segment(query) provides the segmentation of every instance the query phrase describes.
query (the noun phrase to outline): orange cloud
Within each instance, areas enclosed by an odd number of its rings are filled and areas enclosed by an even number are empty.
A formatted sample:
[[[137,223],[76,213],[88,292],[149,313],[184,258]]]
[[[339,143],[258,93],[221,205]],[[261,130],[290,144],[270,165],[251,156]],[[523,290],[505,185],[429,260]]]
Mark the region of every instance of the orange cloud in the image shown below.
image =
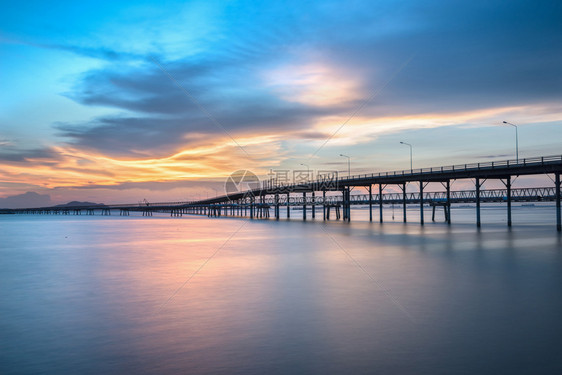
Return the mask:
[[[4,183],[8,182],[13,184],[24,183],[48,188],[63,187],[75,187],[91,185],[115,185],[125,182],[145,182],[224,178],[233,171],[242,168],[265,169],[280,162],[282,154],[276,136],[238,137],[236,145],[233,141],[222,138],[216,139],[207,144],[176,151],[171,155],[159,158],[147,158],[123,159],[111,157],[95,152],[64,146],[52,147],[57,158],[53,160],[27,158],[25,163],[13,163],[0,165],[4,178]],[[238,144],[247,151],[251,159],[239,149]]]

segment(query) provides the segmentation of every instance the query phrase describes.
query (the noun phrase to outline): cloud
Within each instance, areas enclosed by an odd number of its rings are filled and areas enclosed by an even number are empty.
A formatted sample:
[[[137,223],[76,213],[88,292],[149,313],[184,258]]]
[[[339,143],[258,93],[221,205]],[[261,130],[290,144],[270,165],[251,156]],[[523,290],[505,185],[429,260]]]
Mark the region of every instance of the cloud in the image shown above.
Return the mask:
[[[400,14],[391,15],[396,23],[412,25],[412,28],[381,37],[373,37],[363,33],[351,38],[347,36],[355,30],[352,24],[329,25],[336,30],[350,30],[340,36],[334,35],[328,51],[331,60],[363,71],[366,85],[375,88],[403,62],[413,55],[413,60],[388,86],[367,113],[372,114],[421,113],[426,112],[475,109],[483,107],[534,104],[546,101],[555,102],[562,97],[562,50],[552,47],[562,42],[562,27],[557,20],[561,12],[557,5],[544,3],[540,5],[521,1],[512,2],[507,6],[498,2],[440,2],[431,1],[423,3],[406,2]],[[376,25],[379,20],[373,18],[371,24]]]
[[[24,208],[43,207],[52,205],[51,199],[49,195],[44,195],[33,192],[29,192],[17,195],[9,196],[5,198],[0,198],[0,208]]]
[[[22,162],[48,162],[58,158],[58,154],[51,148],[22,149],[16,147],[10,143],[5,145],[4,150],[0,151],[0,162],[13,162],[17,163]]]
[[[95,150],[79,148],[67,145],[53,148],[54,159],[23,159],[0,164],[0,171],[6,182],[17,183],[30,183],[42,188],[67,187],[76,187],[94,185],[116,185],[127,182],[172,181],[184,181],[189,179],[222,178],[243,165],[251,165],[254,169],[262,171],[271,166],[278,165],[285,156],[285,151],[281,149],[281,143],[276,137],[252,135],[238,138],[238,145],[225,137],[211,140],[179,150],[171,150],[165,155],[157,156],[113,157]],[[253,157],[251,161],[240,151],[239,146],[244,147]]]
[[[208,189],[210,186],[214,186],[216,189],[220,188],[224,188],[225,179],[218,179],[215,181],[212,179],[207,179],[203,180],[177,181],[157,181],[135,182],[126,182],[110,185],[102,185],[95,184],[73,187],[73,189],[88,190],[98,189],[121,190],[142,189],[152,191],[168,191],[173,189],[204,188]]]
[[[41,47],[66,51],[82,56],[100,59],[112,62],[125,61],[137,61],[146,59],[146,55],[120,51],[104,47],[94,47],[96,48],[74,45],[52,44],[45,44],[41,45],[35,44],[37,46]]]
[[[141,61],[146,59],[146,54],[121,51],[103,46],[94,47],[59,43],[49,43],[13,38],[9,38],[5,36],[0,36],[0,42],[7,44],[25,45],[39,48],[64,51],[81,56],[103,60],[111,62],[130,61]]]
[[[349,77],[349,72],[338,72],[336,68],[327,64],[316,63],[318,64],[297,64],[284,66],[267,72],[264,78],[266,84],[279,94],[285,101],[301,103],[314,107],[319,106],[336,106],[345,103],[353,102],[361,99],[361,93],[359,87],[358,77]]]
[[[312,129],[313,123],[328,116],[349,114],[370,93],[382,87],[389,77],[396,75],[374,100],[361,111],[362,116],[371,118],[404,115],[477,110],[484,108],[557,102],[562,98],[562,50],[552,47],[562,41],[562,28],[556,20],[556,11],[548,6],[516,2],[508,4],[484,1],[447,3],[432,1],[423,3],[406,1],[399,6],[383,2],[377,5],[360,1],[345,10],[331,2],[305,5],[306,12],[296,14],[274,7],[256,15],[253,23],[264,25],[279,13],[282,20],[269,30],[249,34],[247,22],[227,20],[232,33],[227,42],[215,39],[208,50],[182,58],[167,60],[162,56],[158,58],[168,74],[187,91],[188,96],[146,56],[131,56],[112,51],[65,47],[77,53],[106,56],[117,61],[117,65],[89,71],[79,76],[73,89],[64,95],[83,105],[112,107],[128,114],[102,117],[80,124],[56,124],[61,136],[68,138],[72,143],[119,155],[135,155],[144,150],[151,154],[190,144],[190,136],[221,134],[223,130],[214,126],[204,112],[209,112],[232,134],[251,131],[280,135],[294,129]],[[141,59],[141,64],[120,64],[128,58]],[[411,62],[398,73],[396,68],[411,58]],[[189,96],[194,97],[205,110],[200,109]]]
[[[299,134],[299,130],[310,126],[314,118],[315,111],[296,107],[292,109],[273,106],[269,108],[255,106],[247,109],[246,113],[242,110],[234,112],[224,111],[217,119],[220,125],[216,126],[213,121],[202,114],[196,113],[183,117],[149,116],[127,117],[129,116],[102,117],[83,124],[59,123],[55,125],[59,136],[66,138],[71,144],[97,150],[115,156],[129,156],[133,157],[162,156],[187,147],[197,146],[207,142],[214,142],[221,137],[230,140],[227,134],[234,133],[234,138],[239,144],[239,139],[247,134],[258,136],[262,134],[277,134],[281,136],[294,133]]]
[[[337,105],[324,108],[283,100],[271,89],[260,86],[260,79],[255,78],[256,86],[247,86],[252,77],[238,77],[231,71],[237,69],[225,61],[208,65],[182,61],[169,64],[170,68],[163,72],[154,64],[117,71],[113,68],[91,71],[83,76],[73,91],[64,95],[82,104],[108,106],[127,111],[132,114],[121,114],[97,118],[81,123],[55,123],[60,136],[67,138],[72,144],[88,147],[115,155],[160,155],[214,137],[223,136],[227,133],[244,134],[248,132],[278,134],[288,133],[308,127],[319,116],[342,111],[345,106]],[[178,87],[166,74],[168,72],[183,88]],[[225,77],[218,81],[215,76]]]
[[[14,145],[12,141],[8,139],[0,138],[0,147],[7,147],[12,146]]]

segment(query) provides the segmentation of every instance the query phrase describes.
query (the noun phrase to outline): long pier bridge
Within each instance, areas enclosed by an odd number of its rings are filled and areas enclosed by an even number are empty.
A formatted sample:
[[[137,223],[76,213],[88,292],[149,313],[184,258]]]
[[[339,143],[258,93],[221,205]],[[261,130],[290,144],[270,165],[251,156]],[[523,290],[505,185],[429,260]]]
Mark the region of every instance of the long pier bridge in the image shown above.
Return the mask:
[[[169,212],[173,216],[180,216],[184,214],[196,214],[212,216],[233,215],[254,218],[269,218],[271,209],[276,220],[280,218],[280,207],[286,207],[286,216],[291,217],[291,207],[302,206],[302,218],[306,221],[308,209],[314,219],[318,206],[322,206],[323,220],[329,220],[331,209],[335,211],[336,219],[351,220],[351,205],[369,205],[369,220],[373,221],[373,205],[379,205],[379,221],[383,223],[383,204],[402,204],[404,213],[403,218],[405,223],[407,204],[420,204],[420,224],[424,224],[424,205],[432,205],[435,214],[435,207],[443,207],[447,223],[451,223],[450,206],[456,203],[474,203],[476,207],[476,226],[481,227],[481,203],[492,202],[506,202],[507,225],[512,226],[512,202],[556,201],[556,226],[558,231],[562,231],[561,208],[561,191],[562,155],[437,167],[379,173],[355,175],[342,178],[322,178],[312,181],[283,185],[271,180],[262,182],[261,186],[250,190],[237,192],[213,198],[187,202],[170,202],[158,203],[61,207],[49,207],[26,209],[0,210],[0,213],[33,214],[80,214],[84,213],[92,215],[98,210],[102,215],[108,215],[114,210],[127,217],[131,211],[142,212],[143,216],[152,216],[153,212]],[[525,175],[542,175],[552,173],[554,186],[537,188],[511,188],[514,177]],[[451,181],[464,179],[474,180],[475,190],[451,191]],[[493,179],[500,180],[506,189],[483,190],[482,186],[485,181]],[[440,183],[446,191],[430,192],[424,191],[429,183]],[[419,192],[406,192],[406,185],[410,183],[419,185]],[[385,193],[384,189],[390,185],[398,186],[400,193]],[[366,188],[366,194],[351,194],[354,188]],[[375,185],[378,191],[372,191]]]

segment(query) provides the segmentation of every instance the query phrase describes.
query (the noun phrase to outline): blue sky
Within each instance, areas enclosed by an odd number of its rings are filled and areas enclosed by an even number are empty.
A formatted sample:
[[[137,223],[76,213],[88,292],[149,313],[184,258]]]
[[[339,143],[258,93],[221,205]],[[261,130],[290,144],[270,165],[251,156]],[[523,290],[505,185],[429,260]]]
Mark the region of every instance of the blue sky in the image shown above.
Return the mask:
[[[236,1],[34,2],[19,3],[5,3],[0,18],[0,78],[3,89],[0,95],[0,198],[30,191],[49,195],[55,202],[73,199],[103,201],[184,199],[215,190],[231,171],[248,168],[263,176],[271,169],[298,169],[303,162],[315,169],[347,169],[340,152],[352,156],[354,172],[361,173],[408,168],[409,152],[399,141],[413,143],[416,167],[514,158],[514,129],[500,124],[504,120],[519,124],[520,157],[560,154],[562,137],[561,105],[562,87],[562,7],[555,1],[369,1],[276,2]]]

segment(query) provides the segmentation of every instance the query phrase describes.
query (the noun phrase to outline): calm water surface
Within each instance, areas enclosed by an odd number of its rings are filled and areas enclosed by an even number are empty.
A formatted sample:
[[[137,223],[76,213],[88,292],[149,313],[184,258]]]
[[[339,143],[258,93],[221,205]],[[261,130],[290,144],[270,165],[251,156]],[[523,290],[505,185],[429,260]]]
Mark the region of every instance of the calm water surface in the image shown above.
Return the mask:
[[[454,225],[401,223],[400,208],[395,208],[396,222],[381,224],[362,221],[368,212],[354,209],[355,222],[265,221],[225,218],[211,219],[200,217],[60,217],[0,215],[0,374],[62,374],[174,373],[283,374],[310,373],[386,374],[561,374],[562,366],[562,240],[553,227],[554,209],[550,207],[515,208],[513,231],[506,229],[504,209],[488,208],[483,211],[484,228],[475,230],[473,209],[453,209]],[[390,208],[384,218],[392,221]],[[418,218],[413,210],[411,220]]]

